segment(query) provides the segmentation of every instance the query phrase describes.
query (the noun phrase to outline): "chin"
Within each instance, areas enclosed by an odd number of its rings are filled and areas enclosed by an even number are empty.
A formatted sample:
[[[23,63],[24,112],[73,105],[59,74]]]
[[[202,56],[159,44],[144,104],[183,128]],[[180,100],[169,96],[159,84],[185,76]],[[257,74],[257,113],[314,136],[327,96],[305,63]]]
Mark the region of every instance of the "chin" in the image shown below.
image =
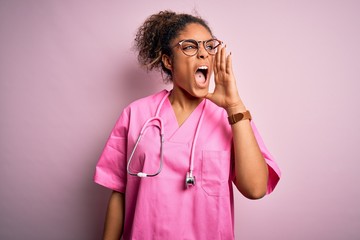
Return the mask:
[[[208,93],[209,87],[205,87],[207,88],[195,89],[193,92],[193,96],[198,98],[202,98],[206,97]]]

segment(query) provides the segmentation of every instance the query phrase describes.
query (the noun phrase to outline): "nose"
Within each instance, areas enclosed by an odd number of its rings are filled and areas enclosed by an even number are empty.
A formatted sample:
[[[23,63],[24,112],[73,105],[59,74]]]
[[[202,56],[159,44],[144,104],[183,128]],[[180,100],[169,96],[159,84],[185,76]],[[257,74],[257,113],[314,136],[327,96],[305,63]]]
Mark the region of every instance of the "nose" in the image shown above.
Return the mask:
[[[199,43],[199,49],[197,54],[198,58],[204,58],[208,57],[209,53],[207,51],[204,46],[204,42],[200,42],[202,43]]]

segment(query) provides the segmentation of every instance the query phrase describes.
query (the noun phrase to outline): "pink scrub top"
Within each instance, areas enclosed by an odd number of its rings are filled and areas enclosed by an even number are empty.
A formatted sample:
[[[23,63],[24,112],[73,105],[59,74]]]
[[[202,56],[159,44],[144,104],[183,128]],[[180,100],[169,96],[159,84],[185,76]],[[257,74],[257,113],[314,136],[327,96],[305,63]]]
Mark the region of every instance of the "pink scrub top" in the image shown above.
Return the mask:
[[[145,121],[154,116],[161,99],[166,95],[168,91],[164,90],[156,94],[136,101],[124,109],[111,134],[96,167],[94,181],[99,184],[115,191],[125,193],[125,217],[123,239],[194,239],[201,240],[218,239],[227,240],[234,239],[234,218],[233,197],[234,163],[232,153],[232,131],[227,119],[226,111],[207,100],[203,100],[181,126],[179,126],[170,102],[167,98],[160,111],[160,116],[163,120],[165,139],[163,147],[163,167],[161,173],[154,177],[141,178],[127,174],[127,161]],[[134,154],[130,167],[133,172],[139,172],[152,173],[158,170],[160,162],[160,144],[159,129],[151,126],[145,133]],[[250,122],[261,150],[269,168],[268,194],[274,189],[280,178],[280,171],[264,144],[252,121]],[[190,155],[192,143],[196,129],[205,101],[207,101],[203,114],[203,119],[195,146],[194,165],[193,174],[196,178],[196,185],[186,188],[185,181],[186,174],[190,167]]]

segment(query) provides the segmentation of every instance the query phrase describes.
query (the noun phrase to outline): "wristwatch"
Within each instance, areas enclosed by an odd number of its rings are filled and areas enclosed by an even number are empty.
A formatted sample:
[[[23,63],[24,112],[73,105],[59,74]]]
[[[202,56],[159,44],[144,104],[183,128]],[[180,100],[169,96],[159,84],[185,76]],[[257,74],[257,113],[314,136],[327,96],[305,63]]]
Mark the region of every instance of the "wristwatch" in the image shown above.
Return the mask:
[[[232,125],[242,120],[247,120],[247,119],[251,120],[252,118],[250,113],[247,109],[247,111],[242,113],[238,113],[228,116],[228,120],[230,125]]]

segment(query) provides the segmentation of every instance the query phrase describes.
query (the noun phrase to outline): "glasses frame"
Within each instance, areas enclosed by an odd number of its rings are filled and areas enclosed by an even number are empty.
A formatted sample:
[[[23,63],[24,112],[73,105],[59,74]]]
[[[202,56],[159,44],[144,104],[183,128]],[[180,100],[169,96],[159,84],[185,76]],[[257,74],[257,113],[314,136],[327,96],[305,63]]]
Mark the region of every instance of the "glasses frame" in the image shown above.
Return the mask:
[[[217,52],[213,53],[209,52],[210,51],[206,48],[206,44],[207,42],[215,40],[219,42],[219,43],[214,49],[218,48],[219,46],[223,44],[224,43],[220,40],[216,38],[213,38],[208,40],[202,41],[197,41],[193,39],[185,39],[178,42],[174,47],[179,46],[180,46],[181,51],[186,55],[189,56],[193,56],[197,54],[198,54],[200,48],[200,44],[203,43],[203,46],[206,51],[211,55],[215,55],[216,53]],[[197,48],[195,53],[193,54],[189,54],[184,51],[182,47],[182,44],[185,42],[190,42],[197,43]]]

